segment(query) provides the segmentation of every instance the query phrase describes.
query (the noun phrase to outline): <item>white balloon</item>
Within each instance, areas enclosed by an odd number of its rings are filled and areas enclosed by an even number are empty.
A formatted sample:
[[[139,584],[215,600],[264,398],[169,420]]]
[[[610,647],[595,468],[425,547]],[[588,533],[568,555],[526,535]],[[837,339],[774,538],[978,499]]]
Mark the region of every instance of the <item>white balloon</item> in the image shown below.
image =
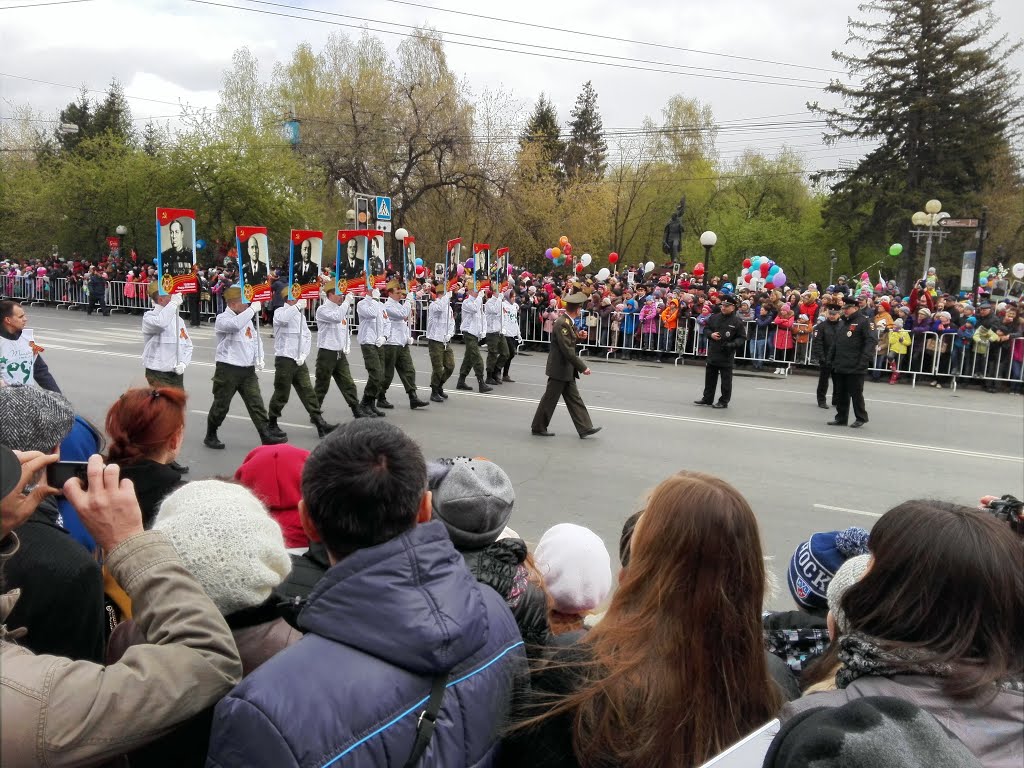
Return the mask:
[[[588,253],[584,253],[581,257],[580,261],[585,268],[590,265],[592,261],[592,256]]]
[[[1024,263],[1016,263],[1012,268],[1012,273],[1015,278],[1020,279],[1024,279]]]
[[[610,272],[608,268],[602,268],[596,275],[597,280],[602,282],[607,280],[610,276]]]
[[[649,273],[653,271],[655,267],[654,261],[650,261],[645,264],[644,269],[644,273]]]

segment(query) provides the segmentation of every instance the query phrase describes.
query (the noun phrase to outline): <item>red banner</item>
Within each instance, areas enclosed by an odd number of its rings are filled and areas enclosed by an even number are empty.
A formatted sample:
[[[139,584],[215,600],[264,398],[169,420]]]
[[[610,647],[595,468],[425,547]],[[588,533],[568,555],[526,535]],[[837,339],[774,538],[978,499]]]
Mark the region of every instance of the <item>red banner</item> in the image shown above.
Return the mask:
[[[196,238],[195,211],[190,209],[167,208],[157,207],[156,212],[157,263],[159,291],[160,295],[198,293],[198,284],[195,260]]]

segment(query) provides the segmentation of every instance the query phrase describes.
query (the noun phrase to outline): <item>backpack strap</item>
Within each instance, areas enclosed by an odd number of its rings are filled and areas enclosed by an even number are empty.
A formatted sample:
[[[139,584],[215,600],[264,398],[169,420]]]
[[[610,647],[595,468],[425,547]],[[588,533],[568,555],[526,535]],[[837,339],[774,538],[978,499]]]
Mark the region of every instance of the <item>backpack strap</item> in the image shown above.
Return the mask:
[[[405,763],[404,768],[413,768],[423,755],[431,740],[435,728],[436,720],[440,710],[450,673],[445,673],[434,678],[429,697],[425,708],[420,714],[417,722],[416,737],[412,751]]]

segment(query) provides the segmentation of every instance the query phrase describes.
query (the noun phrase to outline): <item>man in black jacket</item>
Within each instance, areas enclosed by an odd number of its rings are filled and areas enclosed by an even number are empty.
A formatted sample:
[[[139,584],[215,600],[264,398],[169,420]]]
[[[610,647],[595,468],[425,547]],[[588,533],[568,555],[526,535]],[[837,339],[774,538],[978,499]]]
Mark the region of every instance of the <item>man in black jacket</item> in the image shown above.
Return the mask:
[[[735,296],[729,295],[722,299],[720,312],[711,316],[705,327],[705,333],[708,340],[708,348],[704,390],[702,399],[694,401],[696,405],[709,405],[717,409],[727,408],[731,398],[733,373],[736,351],[742,349],[746,343],[745,324],[735,313],[737,302]],[[720,375],[722,384],[720,398],[716,403],[714,399]]]
[[[835,342],[829,354],[828,363],[835,372],[836,382],[836,418],[826,424],[832,426],[846,426],[848,420],[850,404],[852,399],[855,418],[852,428],[859,428],[869,420],[863,395],[864,377],[873,360],[877,337],[872,323],[860,313],[857,299],[848,295],[844,300],[843,319],[839,322]]]
[[[830,379],[833,387],[832,406],[836,406],[836,397],[837,387],[835,371],[831,368],[828,361],[837,337],[839,326],[841,307],[840,303],[828,303],[823,306],[826,319],[815,326],[812,336],[811,363],[819,365],[819,378],[816,393],[818,407],[828,409],[826,398]]]

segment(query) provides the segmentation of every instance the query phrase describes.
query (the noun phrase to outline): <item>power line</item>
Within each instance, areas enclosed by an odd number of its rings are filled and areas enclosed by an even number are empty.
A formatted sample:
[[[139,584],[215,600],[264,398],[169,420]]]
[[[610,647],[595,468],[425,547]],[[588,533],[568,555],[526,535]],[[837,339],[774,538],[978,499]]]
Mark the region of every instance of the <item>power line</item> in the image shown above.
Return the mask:
[[[437,7],[405,0],[383,0],[396,4],[432,10],[432,11],[476,18],[532,28],[631,44],[732,59],[838,74],[846,74],[844,71],[826,68],[737,55],[703,50],[613,36],[596,33],[556,27],[457,10]]]
[[[107,91],[49,81],[23,76],[8,73],[0,72],[0,77],[6,77],[30,82],[58,87],[69,88],[90,93],[98,93],[107,94]],[[128,94],[121,94],[127,99],[156,103],[184,108],[181,103],[130,95]]]
[[[8,6],[0,6],[0,11],[6,10],[23,9],[30,9],[39,7],[58,6],[89,2],[93,2],[95,0],[54,0],[50,2],[41,2],[32,4],[28,4]]]
[[[774,80],[759,80],[721,75],[683,72],[658,68],[590,59],[582,59],[510,48],[503,48],[458,40],[445,40],[445,44],[509,53],[546,59],[632,70],[684,76],[697,76],[709,79],[743,82],[761,85],[821,90],[824,86]],[[184,0],[191,3],[283,18],[288,18],[409,38],[416,37],[415,33],[406,33],[384,29],[368,27],[331,20],[248,7],[231,5],[211,0]],[[603,55],[581,52],[580,55],[597,56]],[[518,43],[511,43],[515,45],[529,45]]]

